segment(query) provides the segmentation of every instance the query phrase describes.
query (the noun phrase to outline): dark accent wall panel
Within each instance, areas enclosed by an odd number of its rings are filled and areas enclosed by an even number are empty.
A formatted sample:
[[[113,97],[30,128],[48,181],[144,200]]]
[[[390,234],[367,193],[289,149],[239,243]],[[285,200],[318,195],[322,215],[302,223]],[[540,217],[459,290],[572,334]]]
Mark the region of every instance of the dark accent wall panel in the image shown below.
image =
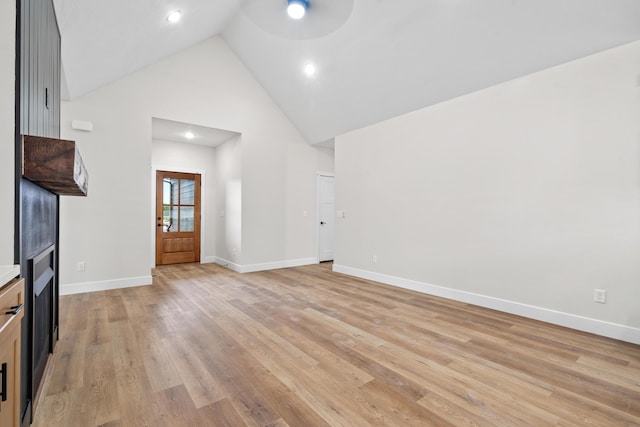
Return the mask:
[[[21,404],[22,408],[22,425],[29,425],[32,417],[32,402],[39,385],[34,381],[34,359],[42,361],[42,355],[34,356],[33,351],[34,330],[36,323],[36,315],[43,314],[37,321],[53,316],[53,328],[57,328],[57,314],[58,296],[57,292],[58,270],[57,249],[52,256],[54,265],[53,289],[48,300],[42,299],[47,308],[35,308],[33,294],[33,278],[27,268],[28,260],[52,245],[58,248],[59,225],[59,197],[34,183],[22,178],[22,134],[52,138],[60,138],[61,40],[52,0],[16,0],[17,19],[16,42],[16,185],[15,258],[21,265],[25,283],[25,315],[23,319],[21,364],[22,376]],[[52,337],[49,351],[53,349],[53,345],[56,337]]]
[[[35,329],[34,300],[31,296],[34,292],[34,279],[31,275],[31,271],[27,268],[29,264],[28,260],[34,257],[50,246],[56,243],[57,237],[58,211],[58,197],[54,194],[27,180],[21,178],[21,217],[20,230],[22,249],[20,262],[22,274],[25,279],[25,315],[22,321],[22,334],[21,389],[21,400],[24,406],[28,406],[36,391],[33,386],[33,372],[35,367],[33,361],[33,333]],[[46,309],[45,316],[49,316],[54,307]],[[30,414],[26,414],[29,419]],[[23,411],[27,408],[23,407]]]
[[[21,203],[22,211],[22,225],[21,230],[23,250],[22,251],[22,262],[38,254],[56,242],[57,206],[58,200],[56,195],[31,182],[26,179],[22,179],[21,187],[22,191],[22,199]]]

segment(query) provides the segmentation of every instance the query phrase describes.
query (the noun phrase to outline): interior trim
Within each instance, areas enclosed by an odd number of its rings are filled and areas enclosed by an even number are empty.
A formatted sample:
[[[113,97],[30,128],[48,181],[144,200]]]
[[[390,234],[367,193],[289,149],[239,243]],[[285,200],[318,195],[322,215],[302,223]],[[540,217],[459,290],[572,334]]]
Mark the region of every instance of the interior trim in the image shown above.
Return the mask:
[[[354,268],[342,265],[334,264],[333,271],[410,290],[496,310],[582,331],[636,344],[640,344],[640,329],[608,322],[521,303],[444,287],[407,279]]]
[[[152,283],[152,276],[143,276],[139,277],[127,278],[120,279],[101,281],[67,284],[60,285],[60,295],[70,295],[79,293],[92,292],[124,288],[151,285]]]
[[[300,266],[318,264],[319,262],[317,257],[301,259],[280,261],[265,263],[252,264],[240,265],[219,257],[214,257],[216,263],[239,273],[247,273],[254,272],[277,269],[296,267]]]

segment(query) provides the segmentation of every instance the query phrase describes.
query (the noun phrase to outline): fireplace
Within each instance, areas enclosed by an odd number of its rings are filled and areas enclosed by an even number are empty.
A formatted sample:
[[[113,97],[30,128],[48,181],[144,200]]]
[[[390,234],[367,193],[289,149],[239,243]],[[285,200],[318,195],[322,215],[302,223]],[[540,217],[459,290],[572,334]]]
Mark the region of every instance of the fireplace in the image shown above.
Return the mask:
[[[20,238],[18,244],[23,276],[25,280],[25,312],[22,323],[21,378],[21,399],[23,426],[30,423],[36,397],[44,375],[47,360],[57,338],[57,309],[58,303],[57,276],[59,196],[24,178],[20,179],[20,216],[18,222],[20,229]]]
[[[88,184],[88,174],[74,141],[37,136],[21,135],[17,142],[18,163],[16,169],[19,176],[16,191],[16,223],[18,227],[15,250],[23,269],[25,284],[25,314],[22,321],[21,386],[22,423],[27,426],[31,421],[39,389],[45,373],[48,359],[58,338],[58,262],[59,232],[59,196],[64,195],[86,196]]]
[[[57,293],[55,275],[55,245],[51,245],[39,254],[28,260],[28,267],[30,275],[33,280],[32,305],[33,309],[32,316],[33,328],[32,347],[33,351],[32,358],[32,378],[33,390],[37,391],[43,376],[49,354],[53,352],[57,336]]]

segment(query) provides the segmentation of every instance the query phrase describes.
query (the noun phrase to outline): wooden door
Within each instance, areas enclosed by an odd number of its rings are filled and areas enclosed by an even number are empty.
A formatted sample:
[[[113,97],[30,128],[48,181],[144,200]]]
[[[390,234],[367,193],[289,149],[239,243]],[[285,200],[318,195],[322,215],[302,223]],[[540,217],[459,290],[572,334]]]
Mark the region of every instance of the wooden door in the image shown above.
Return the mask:
[[[201,178],[199,174],[157,171],[156,182],[156,265],[198,262],[200,261],[200,216]]]

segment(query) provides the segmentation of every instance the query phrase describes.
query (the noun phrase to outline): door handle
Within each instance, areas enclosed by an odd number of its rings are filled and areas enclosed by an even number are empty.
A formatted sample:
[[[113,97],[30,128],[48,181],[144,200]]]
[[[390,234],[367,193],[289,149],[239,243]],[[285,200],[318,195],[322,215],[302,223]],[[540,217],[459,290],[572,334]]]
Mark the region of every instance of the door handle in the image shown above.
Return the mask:
[[[10,311],[5,312],[6,315],[16,315],[24,308],[24,304],[21,304],[17,306],[12,306]]]
[[[1,377],[2,375],[1,384],[1,388],[0,393],[1,401],[3,402],[7,400],[7,363],[2,363],[0,371]]]

